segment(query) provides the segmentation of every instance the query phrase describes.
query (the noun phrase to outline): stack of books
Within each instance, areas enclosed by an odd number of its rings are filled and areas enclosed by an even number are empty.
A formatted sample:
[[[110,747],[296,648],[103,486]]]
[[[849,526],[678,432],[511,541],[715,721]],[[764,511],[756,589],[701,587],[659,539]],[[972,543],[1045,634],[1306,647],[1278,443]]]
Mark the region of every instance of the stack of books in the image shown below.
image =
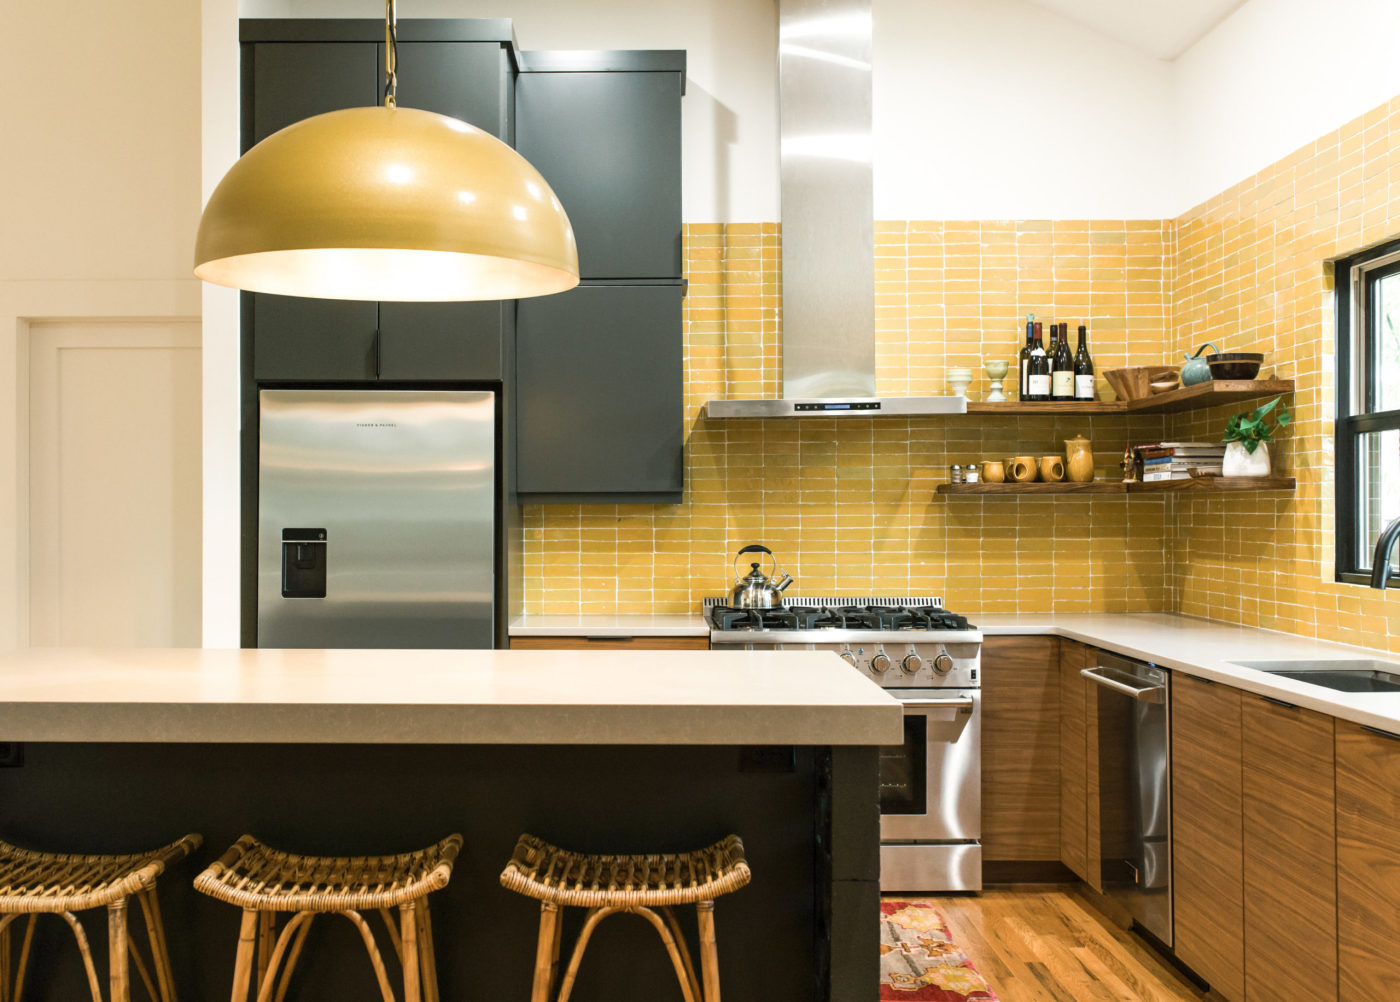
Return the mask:
[[[1141,466],[1143,482],[1157,482],[1169,480],[1189,479],[1193,471],[1205,475],[1221,475],[1226,445],[1221,443],[1181,442],[1164,442],[1133,447]]]

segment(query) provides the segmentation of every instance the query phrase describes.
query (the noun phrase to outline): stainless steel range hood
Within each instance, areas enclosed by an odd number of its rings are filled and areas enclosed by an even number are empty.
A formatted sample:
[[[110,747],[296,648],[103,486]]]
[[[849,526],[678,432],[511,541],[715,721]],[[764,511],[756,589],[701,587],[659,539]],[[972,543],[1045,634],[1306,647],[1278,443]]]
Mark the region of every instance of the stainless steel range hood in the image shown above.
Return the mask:
[[[783,311],[783,398],[774,400],[711,400],[705,409],[710,418],[861,415],[865,416],[965,413],[965,397],[875,397],[875,377],[872,140],[872,24],[870,0],[781,0],[779,7],[780,126]]]

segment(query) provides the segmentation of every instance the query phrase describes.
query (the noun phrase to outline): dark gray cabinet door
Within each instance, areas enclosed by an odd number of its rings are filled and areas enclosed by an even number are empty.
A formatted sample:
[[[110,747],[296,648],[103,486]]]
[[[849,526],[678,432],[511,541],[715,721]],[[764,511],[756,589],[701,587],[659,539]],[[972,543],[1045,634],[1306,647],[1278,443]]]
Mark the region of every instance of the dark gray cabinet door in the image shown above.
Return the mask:
[[[407,42],[398,43],[397,102],[399,106],[427,110],[457,118],[501,138],[503,131],[504,86],[506,82],[503,50],[499,44],[448,42]]]
[[[502,375],[501,348],[502,304],[498,301],[454,303],[379,303],[380,345],[380,378],[404,380],[499,380]]]
[[[380,72],[377,55],[379,47],[368,43],[261,43],[253,46],[253,81],[254,95],[251,145],[287,125],[318,114],[350,107],[372,106],[378,103]]]
[[[254,355],[253,364],[255,380],[348,381],[374,379],[376,370],[375,347],[377,304],[372,302],[311,299],[260,294],[252,297]]]
[[[411,380],[471,379],[494,380],[501,378],[502,303],[494,301],[452,303],[380,303],[380,378]],[[398,104],[447,115],[470,123],[499,138],[503,131],[504,54],[499,44],[439,42],[399,43]]]
[[[681,274],[681,78],[676,72],[522,72],[516,84],[516,149],[539,170],[558,196],[571,220],[579,249],[581,276],[587,279],[679,278]]]
[[[523,494],[679,494],[683,485],[682,288],[677,285],[660,286],[582,286],[562,294],[518,301],[517,311],[517,428],[518,490]]]

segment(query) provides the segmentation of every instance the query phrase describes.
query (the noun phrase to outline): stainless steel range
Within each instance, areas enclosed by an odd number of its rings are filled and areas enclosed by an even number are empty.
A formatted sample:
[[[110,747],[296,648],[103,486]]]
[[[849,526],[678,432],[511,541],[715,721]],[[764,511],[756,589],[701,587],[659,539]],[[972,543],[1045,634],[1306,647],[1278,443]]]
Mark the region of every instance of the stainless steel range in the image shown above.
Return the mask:
[[[721,598],[704,600],[712,645],[743,645],[745,649],[827,650],[835,652],[902,702],[904,709],[904,742],[881,750],[881,888],[888,891],[964,891],[981,889],[980,802],[980,632],[961,617],[942,609],[941,598],[786,598],[781,609],[744,609],[728,607]]]

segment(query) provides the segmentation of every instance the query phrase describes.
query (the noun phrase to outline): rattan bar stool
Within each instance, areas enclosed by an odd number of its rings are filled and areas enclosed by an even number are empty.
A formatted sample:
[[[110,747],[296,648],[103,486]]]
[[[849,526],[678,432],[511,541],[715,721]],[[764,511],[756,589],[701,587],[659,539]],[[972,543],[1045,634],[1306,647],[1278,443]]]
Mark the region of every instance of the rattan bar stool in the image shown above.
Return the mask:
[[[168,865],[181,860],[201,844],[201,836],[193,833],[171,844],[146,853],[119,855],[61,854],[27,850],[0,841],[0,1002],[17,1002],[22,996],[36,921],[39,914],[61,915],[73,932],[84,965],[93,1002],[102,1002],[102,989],[85,932],[74,913],[106,907],[109,945],[108,1002],[130,1002],[130,962],[135,966],[152,1001],[176,1002],[176,990],[156,892],[156,879]],[[134,897],[139,903],[148,939],[149,967],[128,931],[128,900]],[[11,954],[10,926],[22,915],[28,916],[17,961]]]
[[[641,855],[585,855],[560,849],[528,834],[522,835],[501,877],[502,886],[542,902],[531,1002],[549,1002],[558,967],[562,926],[561,906],[583,907],[589,909],[556,998],[558,1002],[568,1002],[586,946],[599,921],[612,914],[626,911],[644,916],[658,932],[670,956],[686,1002],[721,1002],[714,921],[714,899],[746,885],[751,877],[740,838],[734,834],[705,849],[685,853]],[[699,929],[703,990],[678,921],[670,906],[696,904]]]
[[[396,855],[345,857],[317,857],[291,854],[267,847],[250,835],[242,836],[223,856],[195,879],[197,890],[243,909],[231,997],[236,1002],[246,1001],[256,954],[258,1002],[282,1001],[314,917],[321,914],[342,914],[356,926],[368,953],[384,1002],[396,1001],[374,933],[360,911],[374,909],[379,911],[403,970],[403,1002],[439,1002],[428,895],[447,886],[463,837],[455,834],[424,850]],[[280,912],[292,913],[278,932],[275,915]],[[390,909],[398,909],[397,927]]]

